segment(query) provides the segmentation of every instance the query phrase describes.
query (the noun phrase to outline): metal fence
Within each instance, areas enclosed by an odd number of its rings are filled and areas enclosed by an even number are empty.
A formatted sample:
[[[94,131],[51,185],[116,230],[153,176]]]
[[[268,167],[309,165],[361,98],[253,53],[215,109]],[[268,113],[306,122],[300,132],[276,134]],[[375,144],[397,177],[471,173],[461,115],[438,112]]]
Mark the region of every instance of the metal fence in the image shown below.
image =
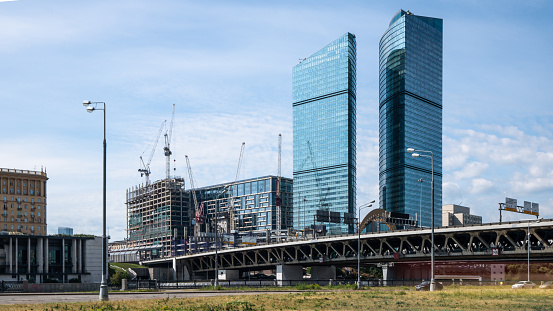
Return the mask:
[[[23,285],[23,281],[1,281],[0,288],[0,292],[23,292],[24,290]]]

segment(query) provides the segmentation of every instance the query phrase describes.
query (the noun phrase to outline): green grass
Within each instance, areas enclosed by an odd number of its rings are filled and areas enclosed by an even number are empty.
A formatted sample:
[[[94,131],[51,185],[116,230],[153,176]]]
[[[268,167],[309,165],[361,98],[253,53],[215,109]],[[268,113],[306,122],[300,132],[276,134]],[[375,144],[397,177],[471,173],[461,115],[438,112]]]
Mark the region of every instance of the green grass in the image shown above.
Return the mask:
[[[110,266],[113,266],[121,268],[126,270],[129,268],[146,268],[145,266],[137,265],[139,264],[125,263],[109,263]]]

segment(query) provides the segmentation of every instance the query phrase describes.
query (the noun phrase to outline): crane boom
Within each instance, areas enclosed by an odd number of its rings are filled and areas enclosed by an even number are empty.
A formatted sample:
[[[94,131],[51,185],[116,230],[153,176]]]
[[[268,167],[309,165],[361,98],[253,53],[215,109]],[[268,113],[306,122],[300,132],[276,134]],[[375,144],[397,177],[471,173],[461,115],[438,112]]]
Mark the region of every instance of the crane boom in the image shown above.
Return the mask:
[[[233,195],[229,190],[229,203],[228,210],[229,216],[230,230],[235,230],[236,226],[235,221],[234,208],[234,204]],[[244,150],[245,146],[245,142],[243,142],[241,146],[241,149],[237,167],[236,175],[234,183],[235,185],[237,182],[239,177],[239,173],[241,168]]]
[[[140,156],[140,160],[142,164],[143,168],[137,170],[141,173],[141,176],[145,176],[146,186],[150,185],[149,176],[151,173],[150,168],[150,164],[153,158],[162,131],[166,123],[166,119],[165,121],[163,121],[159,130],[154,140],[152,149],[149,157],[147,163],[145,163],[142,156]],[[146,152],[146,150],[142,153]]]
[[[189,176],[190,184],[191,189],[189,190],[192,192],[194,207],[196,218],[199,216],[199,211],[196,194],[195,190],[195,186],[194,179],[190,163],[189,158],[186,154],[185,156],[186,162]],[[199,224],[197,218],[196,220],[196,224],[194,229],[195,231],[195,236],[198,236],[199,234],[200,229]]]
[[[319,202],[320,208],[324,207],[328,207],[329,204],[326,201],[326,194],[324,197],[323,194],[322,189],[319,182],[320,180],[318,172],[315,165],[313,152],[312,147],[310,141],[306,141],[309,149],[313,170],[315,171],[315,179],[316,183],[319,193]],[[327,188],[327,192],[328,194],[328,190]]]
[[[278,136],[278,164],[277,177],[276,194],[275,203],[277,211],[277,218],[276,216],[277,224],[277,230],[281,230],[282,228],[281,201],[281,152],[282,140],[282,136],[280,133]]]
[[[165,141],[164,154],[166,158],[166,177],[169,182],[170,179],[170,157],[172,154],[170,147],[172,135],[173,123],[174,118],[175,104],[173,104],[170,125],[168,130],[165,134]]]

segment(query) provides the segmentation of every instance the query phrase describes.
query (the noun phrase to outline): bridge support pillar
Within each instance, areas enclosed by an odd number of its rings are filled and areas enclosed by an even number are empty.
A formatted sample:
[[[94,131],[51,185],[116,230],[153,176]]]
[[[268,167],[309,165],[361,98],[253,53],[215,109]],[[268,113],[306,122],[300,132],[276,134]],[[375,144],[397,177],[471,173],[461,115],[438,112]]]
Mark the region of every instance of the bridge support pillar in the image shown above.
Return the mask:
[[[325,280],[327,281],[331,279],[336,281],[336,267],[334,266],[312,266],[311,269],[311,280]]]
[[[393,285],[393,283],[388,284],[387,280],[388,281],[392,281],[395,280],[396,276],[396,269],[392,263],[392,265],[388,264],[382,264],[381,267],[382,267],[383,277],[384,283],[383,284],[384,286]]]
[[[218,280],[226,281],[231,280],[238,280],[239,278],[239,270],[218,270]]]
[[[295,285],[300,282],[303,278],[303,267],[299,265],[276,265],[276,282],[278,286],[282,286]]]

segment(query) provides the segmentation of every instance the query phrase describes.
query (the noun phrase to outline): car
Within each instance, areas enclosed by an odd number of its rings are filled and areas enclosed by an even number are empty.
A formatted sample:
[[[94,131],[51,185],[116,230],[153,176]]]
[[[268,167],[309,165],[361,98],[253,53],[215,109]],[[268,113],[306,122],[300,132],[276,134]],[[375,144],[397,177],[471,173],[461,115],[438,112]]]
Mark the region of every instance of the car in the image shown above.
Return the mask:
[[[527,288],[532,289],[537,286],[536,285],[536,284],[530,281],[520,281],[512,285],[512,289],[523,289]]]
[[[553,282],[551,281],[547,281],[549,282],[546,282],[538,287],[541,289],[549,289],[553,288]]]
[[[429,291],[430,289],[430,281],[425,281],[415,286],[415,290],[420,291]],[[435,290],[441,290],[443,289],[443,285],[441,283],[437,282],[435,282]]]

